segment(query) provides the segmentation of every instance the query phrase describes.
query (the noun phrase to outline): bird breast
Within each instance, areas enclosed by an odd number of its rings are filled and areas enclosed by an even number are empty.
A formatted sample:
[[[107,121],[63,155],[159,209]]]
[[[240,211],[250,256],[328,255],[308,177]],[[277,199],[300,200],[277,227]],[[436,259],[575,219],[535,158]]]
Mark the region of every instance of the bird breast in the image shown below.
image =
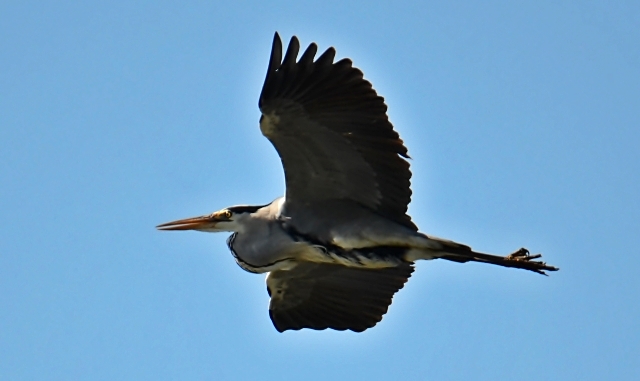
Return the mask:
[[[317,251],[318,249],[300,242],[296,242],[287,235],[276,231],[272,234],[268,235],[253,234],[245,232],[232,234],[227,241],[230,250],[239,266],[248,272],[257,273],[263,273],[278,270],[287,270],[295,266],[295,264],[301,257],[314,254],[310,253],[304,254],[308,251]]]

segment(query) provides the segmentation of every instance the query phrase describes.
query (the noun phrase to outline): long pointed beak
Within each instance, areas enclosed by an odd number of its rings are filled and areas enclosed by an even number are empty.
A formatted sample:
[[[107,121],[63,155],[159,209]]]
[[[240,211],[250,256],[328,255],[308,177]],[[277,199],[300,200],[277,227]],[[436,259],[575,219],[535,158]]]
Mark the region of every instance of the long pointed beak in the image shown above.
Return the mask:
[[[183,219],[161,224],[155,227],[159,230],[192,230],[209,229],[214,228],[218,220],[210,215],[202,216]]]

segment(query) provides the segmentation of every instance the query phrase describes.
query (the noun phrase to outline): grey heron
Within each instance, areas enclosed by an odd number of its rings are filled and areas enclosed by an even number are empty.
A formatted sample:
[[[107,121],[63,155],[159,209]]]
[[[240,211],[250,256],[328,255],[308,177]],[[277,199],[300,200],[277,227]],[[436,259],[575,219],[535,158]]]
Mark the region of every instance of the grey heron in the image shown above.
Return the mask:
[[[231,206],[203,216],[179,220],[159,225],[160,230],[195,230],[207,232],[232,232],[226,243],[239,266],[250,273],[267,273],[267,290],[270,296],[269,314],[276,330],[325,329],[363,331],[376,325],[387,311],[395,293],[402,288],[414,270],[413,263],[418,260],[444,259],[457,262],[479,262],[529,270],[541,274],[559,269],[537,260],[541,254],[532,255],[524,248],[506,256],[491,255],[473,251],[469,246],[421,233],[406,212],[411,196],[409,166],[407,149],[387,117],[385,103],[350,60],[345,58],[334,62],[335,48],[329,48],[316,59],[317,45],[313,42],[298,59],[300,45],[296,36],[292,37],[283,59],[283,43],[275,33],[266,77],[259,100],[261,132],[274,146],[281,159],[285,174],[286,195],[262,206]]]

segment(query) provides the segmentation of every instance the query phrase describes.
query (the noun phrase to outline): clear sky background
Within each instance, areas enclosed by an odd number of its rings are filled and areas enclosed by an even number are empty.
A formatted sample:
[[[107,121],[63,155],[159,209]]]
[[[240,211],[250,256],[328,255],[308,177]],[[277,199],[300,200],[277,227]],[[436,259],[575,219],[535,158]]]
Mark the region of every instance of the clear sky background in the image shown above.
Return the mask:
[[[297,1],[162,2],[53,2],[3,1],[0,6],[0,380],[329,380],[333,379],[478,380],[639,380],[640,368],[640,4],[636,1],[586,1],[384,2],[340,0],[309,4]],[[434,261],[418,263],[414,276],[396,297],[381,324],[363,333],[306,330],[279,334],[270,324],[264,276],[246,273],[236,265],[225,244],[226,234],[157,232],[154,227],[161,222],[208,213],[232,204],[264,204],[284,193],[283,174],[275,151],[259,131],[257,100],[265,74],[273,33],[278,30],[286,42],[295,33],[304,46],[315,40],[321,49],[336,46],[339,58],[350,57],[387,101],[390,118],[406,143],[412,158],[414,200],[409,211],[423,232],[464,242],[481,251],[505,255],[524,246],[562,269],[548,277],[495,266]]]

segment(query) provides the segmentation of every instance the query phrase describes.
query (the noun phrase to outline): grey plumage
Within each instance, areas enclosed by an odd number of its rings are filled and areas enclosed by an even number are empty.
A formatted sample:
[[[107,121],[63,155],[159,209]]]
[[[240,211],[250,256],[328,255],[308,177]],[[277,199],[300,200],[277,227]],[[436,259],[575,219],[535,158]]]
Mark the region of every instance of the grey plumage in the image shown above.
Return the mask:
[[[300,46],[296,37],[292,38],[284,57],[280,38],[276,32],[264,86],[258,102],[261,112],[260,129],[276,148],[285,171],[286,195],[264,206],[234,206],[204,216],[175,221],[157,226],[163,230],[196,230],[214,232],[224,231],[233,232],[227,243],[238,264],[247,271],[259,273],[268,272],[267,285],[271,299],[269,314],[277,331],[306,328],[362,331],[375,325],[387,311],[393,296],[410,277],[416,260],[441,258],[458,262],[474,261],[525,269],[540,273],[557,270],[521,249],[505,257],[475,252],[468,246],[420,233],[406,212],[411,197],[408,155],[406,148],[388,120],[384,101],[347,58],[334,62],[335,50],[331,47],[316,59],[317,45],[311,44],[298,59]]]

